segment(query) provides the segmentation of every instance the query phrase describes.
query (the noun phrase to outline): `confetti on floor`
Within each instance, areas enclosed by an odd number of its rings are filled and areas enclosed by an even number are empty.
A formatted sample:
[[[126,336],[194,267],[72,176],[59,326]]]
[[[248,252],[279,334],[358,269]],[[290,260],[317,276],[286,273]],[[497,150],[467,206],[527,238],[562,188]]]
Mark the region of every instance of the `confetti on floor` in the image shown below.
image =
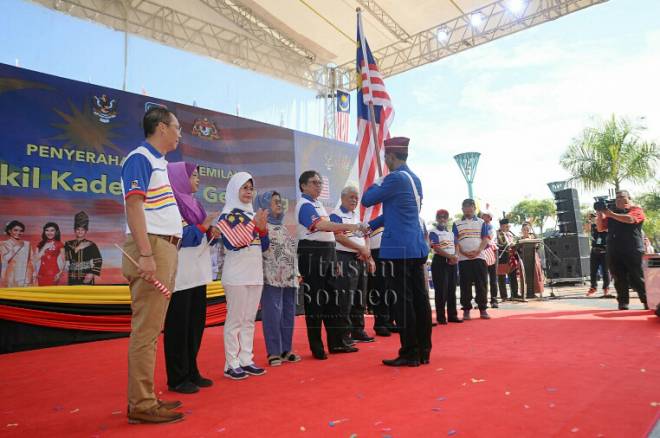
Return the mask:
[[[71,414],[79,412],[81,410],[78,408],[75,409],[70,411]]]
[[[652,402],[649,404],[653,407],[660,407],[660,402],[654,402],[656,401]]]
[[[557,388],[546,388],[546,391],[549,392],[557,392]]]
[[[550,403],[549,406],[550,408],[554,408],[556,405],[554,403]]]
[[[222,427],[224,428],[217,429],[217,432],[220,433],[224,432],[226,429],[227,428]]]
[[[307,429],[303,426],[301,426],[300,429],[300,431],[305,432],[306,430]]]
[[[529,405],[525,404],[524,407],[525,409],[529,409],[531,407]]]
[[[113,410],[112,415],[118,415],[122,413],[121,411],[114,411]]]
[[[349,438],[356,438],[359,436],[355,433],[351,434]]]
[[[442,410],[442,409],[438,407],[435,407],[431,409],[432,411],[437,412],[441,412]]]
[[[639,370],[642,372],[643,373],[647,372],[646,371],[646,369],[643,368]]]
[[[575,433],[579,431],[579,428],[575,427],[570,430],[572,431],[570,432]]]
[[[189,409],[184,412],[186,415],[189,415],[193,413],[193,411]]]
[[[472,383],[479,383],[486,382],[486,380],[484,379],[479,379],[471,378]]]
[[[509,391],[506,391],[505,394],[507,396],[511,394]]]
[[[7,424],[7,427],[17,427],[18,425],[18,423],[11,423]]]
[[[457,434],[457,431],[452,429],[453,430],[449,430],[447,434],[448,436],[452,436]]]
[[[441,396],[439,397],[435,400],[441,401],[445,401],[446,399],[446,397],[443,397]]]
[[[437,370],[439,372],[445,370],[442,368],[436,368],[436,372]]]

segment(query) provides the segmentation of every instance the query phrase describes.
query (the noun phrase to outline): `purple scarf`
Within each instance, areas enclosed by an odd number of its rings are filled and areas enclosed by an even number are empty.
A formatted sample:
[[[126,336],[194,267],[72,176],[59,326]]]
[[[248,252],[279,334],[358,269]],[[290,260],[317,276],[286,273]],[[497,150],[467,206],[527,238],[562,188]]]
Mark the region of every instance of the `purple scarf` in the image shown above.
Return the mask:
[[[198,225],[203,223],[206,217],[206,212],[201,204],[193,195],[190,181],[190,177],[197,168],[194,164],[183,162],[175,162],[167,164],[168,175],[181,216],[190,225]]]

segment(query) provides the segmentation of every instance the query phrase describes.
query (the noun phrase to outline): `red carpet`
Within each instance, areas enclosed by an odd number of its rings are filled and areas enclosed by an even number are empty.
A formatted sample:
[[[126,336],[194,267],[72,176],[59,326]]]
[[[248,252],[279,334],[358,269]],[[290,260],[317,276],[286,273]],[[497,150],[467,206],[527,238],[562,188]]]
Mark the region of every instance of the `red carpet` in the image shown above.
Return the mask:
[[[184,422],[168,425],[128,425],[125,416],[126,359],[127,339],[89,343],[0,356],[1,376],[0,436],[97,437],[153,436],[158,437],[354,437],[441,437],[445,436],[532,437],[549,436],[646,437],[660,416],[660,319],[645,312],[574,311],[519,314],[510,311],[495,312],[493,321],[478,320],[434,328],[431,364],[417,368],[393,369],[381,365],[379,360],[395,356],[399,338],[378,338],[377,343],[362,345],[359,354],[333,355],[325,362],[313,360],[307,350],[303,319],[298,319],[294,347],[305,358],[302,362],[269,369],[267,375],[236,382],[223,378],[222,327],[206,330],[200,361],[203,374],[215,380],[215,386],[188,397],[166,391],[161,342],[156,382],[165,399],[179,398],[187,415]],[[264,364],[264,345],[259,324],[255,344],[259,364]]]

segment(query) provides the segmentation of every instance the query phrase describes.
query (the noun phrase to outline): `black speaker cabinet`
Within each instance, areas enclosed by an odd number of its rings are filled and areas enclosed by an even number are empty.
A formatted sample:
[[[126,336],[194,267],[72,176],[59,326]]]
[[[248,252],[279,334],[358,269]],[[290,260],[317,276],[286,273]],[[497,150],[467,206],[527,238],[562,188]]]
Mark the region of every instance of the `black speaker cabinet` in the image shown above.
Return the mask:
[[[588,236],[574,235],[566,235],[562,236],[552,237],[544,240],[547,270],[547,277],[552,280],[563,279],[576,279],[586,277],[590,275],[589,240]]]
[[[557,212],[557,222],[560,234],[578,234],[582,232],[582,220],[580,212],[580,207],[578,195],[576,189],[572,188],[558,191],[554,193]]]

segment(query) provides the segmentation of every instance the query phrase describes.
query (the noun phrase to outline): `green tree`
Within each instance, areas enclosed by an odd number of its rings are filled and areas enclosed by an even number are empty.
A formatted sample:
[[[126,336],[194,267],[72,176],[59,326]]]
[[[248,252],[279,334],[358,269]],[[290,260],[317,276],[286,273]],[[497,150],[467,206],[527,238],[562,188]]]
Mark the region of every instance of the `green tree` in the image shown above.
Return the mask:
[[[653,191],[637,196],[634,202],[638,204],[643,208],[646,218],[643,224],[643,228],[644,232],[651,242],[657,253],[660,249],[660,184],[655,187]]]
[[[556,212],[556,207],[554,201],[550,199],[537,200],[533,199],[527,199],[517,203],[508,215],[507,215],[512,222],[519,225],[527,221],[539,228],[539,236],[542,236],[545,223],[548,218],[555,216]]]
[[[560,163],[572,176],[569,182],[574,182],[588,190],[599,189],[610,185],[619,190],[623,181],[628,181],[632,183],[645,183],[654,177],[657,163],[660,159],[660,151],[654,142],[643,141],[640,137],[641,132],[646,129],[643,125],[612,115],[611,119],[601,122],[598,127],[587,127],[571,144],[561,157]]]

